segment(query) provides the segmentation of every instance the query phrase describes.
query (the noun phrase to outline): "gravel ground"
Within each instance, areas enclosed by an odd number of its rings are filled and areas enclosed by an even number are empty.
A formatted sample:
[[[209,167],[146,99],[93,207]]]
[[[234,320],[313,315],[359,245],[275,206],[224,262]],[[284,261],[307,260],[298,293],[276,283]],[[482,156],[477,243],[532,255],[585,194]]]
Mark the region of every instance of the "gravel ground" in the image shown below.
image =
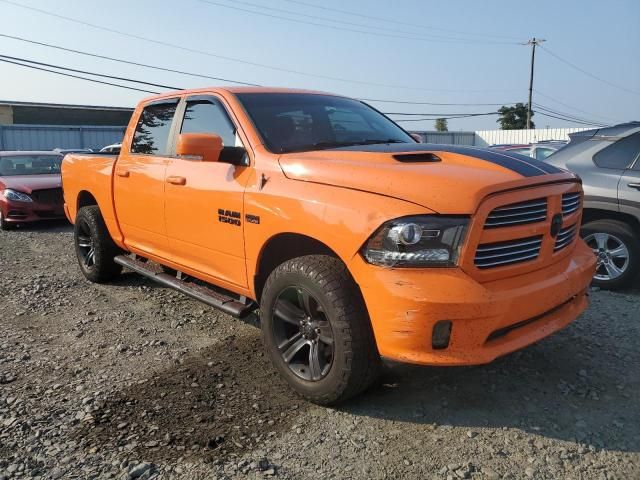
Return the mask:
[[[398,365],[388,369],[379,385],[357,399],[335,410],[307,404],[289,391],[263,356],[258,329],[129,273],[112,285],[92,285],[82,278],[73,256],[71,227],[62,223],[0,233],[0,480],[11,478],[182,478],[187,479],[250,478],[392,478],[441,479],[474,478],[623,479],[640,478],[640,356],[637,349],[640,332],[639,289],[624,293],[592,292],[592,307],[579,321],[553,337],[486,366],[469,368],[422,368]]]

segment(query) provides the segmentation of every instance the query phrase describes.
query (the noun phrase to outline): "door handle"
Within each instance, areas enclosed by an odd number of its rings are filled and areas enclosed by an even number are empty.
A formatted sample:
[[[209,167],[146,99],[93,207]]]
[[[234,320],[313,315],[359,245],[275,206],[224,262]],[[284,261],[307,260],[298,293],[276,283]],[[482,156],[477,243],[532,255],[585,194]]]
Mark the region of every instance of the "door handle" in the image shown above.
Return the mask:
[[[640,183],[628,183],[628,186],[632,188],[640,190]]]
[[[130,171],[128,170],[116,170],[116,175],[120,177],[128,178],[130,175]]]
[[[170,176],[166,178],[167,183],[169,183],[175,185],[183,186],[186,185],[186,179],[185,177],[177,176]]]

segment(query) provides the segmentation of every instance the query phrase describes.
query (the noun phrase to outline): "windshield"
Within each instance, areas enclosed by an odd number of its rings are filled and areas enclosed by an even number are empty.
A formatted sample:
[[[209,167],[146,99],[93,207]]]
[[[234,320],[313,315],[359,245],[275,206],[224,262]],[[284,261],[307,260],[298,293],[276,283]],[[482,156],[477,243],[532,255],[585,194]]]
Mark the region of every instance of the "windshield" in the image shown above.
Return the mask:
[[[413,139],[396,124],[372,108],[356,100],[327,95],[288,93],[244,93],[237,96],[255,125],[269,150],[276,153],[311,150],[352,145],[380,143],[416,143]]]
[[[60,167],[63,157],[58,155],[15,155],[13,156],[0,156],[0,176],[32,175],[55,174],[60,174]]]

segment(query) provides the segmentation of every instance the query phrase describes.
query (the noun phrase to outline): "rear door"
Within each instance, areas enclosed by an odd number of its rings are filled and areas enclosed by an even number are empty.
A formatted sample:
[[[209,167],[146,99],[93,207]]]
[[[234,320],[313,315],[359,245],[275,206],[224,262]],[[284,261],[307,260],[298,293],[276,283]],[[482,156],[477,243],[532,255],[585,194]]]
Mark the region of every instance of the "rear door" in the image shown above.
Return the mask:
[[[618,187],[618,199],[620,207],[620,211],[631,214],[640,220],[640,133],[636,133],[618,142],[619,143],[625,141],[621,150],[623,155],[628,155],[632,160],[630,168],[626,169],[620,180]]]
[[[251,167],[234,165],[226,161],[226,156],[242,144],[237,133],[237,129],[221,100],[213,96],[190,96],[180,108],[180,120],[176,129],[176,133],[214,133],[222,137],[224,148],[219,162],[207,162],[186,158],[173,158],[168,162],[165,178],[165,214],[172,261],[232,285],[247,287],[244,244],[244,191],[250,175]]]
[[[168,242],[166,232],[164,205],[165,173],[172,147],[170,140],[179,99],[163,100],[145,105],[141,113],[130,145],[124,145],[115,167],[114,178],[114,200],[119,224],[123,234],[125,244],[130,248],[161,257],[166,257],[168,250]]]

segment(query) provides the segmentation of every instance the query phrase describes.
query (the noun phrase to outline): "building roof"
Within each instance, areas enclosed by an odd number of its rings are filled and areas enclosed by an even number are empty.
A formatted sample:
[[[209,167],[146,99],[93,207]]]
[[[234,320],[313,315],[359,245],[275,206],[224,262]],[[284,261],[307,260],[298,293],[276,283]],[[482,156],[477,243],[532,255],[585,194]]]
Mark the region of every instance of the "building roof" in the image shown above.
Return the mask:
[[[134,108],[125,107],[103,106],[87,105],[65,104],[48,103],[38,102],[27,102],[4,100],[0,100],[0,106],[24,107],[47,108],[58,108],[69,109],[90,110],[111,111],[132,112]]]

